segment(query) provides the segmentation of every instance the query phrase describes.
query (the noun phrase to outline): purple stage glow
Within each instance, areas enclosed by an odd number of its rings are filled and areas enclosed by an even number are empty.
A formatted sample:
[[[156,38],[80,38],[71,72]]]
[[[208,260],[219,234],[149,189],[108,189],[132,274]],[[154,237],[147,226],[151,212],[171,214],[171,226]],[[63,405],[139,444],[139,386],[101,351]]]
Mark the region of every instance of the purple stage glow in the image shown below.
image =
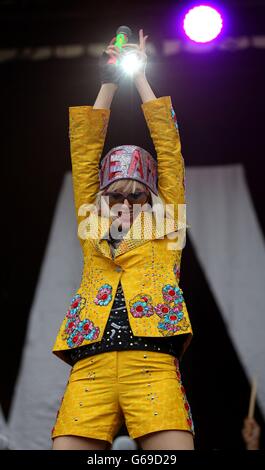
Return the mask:
[[[203,43],[210,42],[218,36],[222,29],[223,23],[222,18],[220,14],[217,10],[207,5],[201,5],[193,8],[185,15],[183,26],[186,34],[191,40],[199,43]]]

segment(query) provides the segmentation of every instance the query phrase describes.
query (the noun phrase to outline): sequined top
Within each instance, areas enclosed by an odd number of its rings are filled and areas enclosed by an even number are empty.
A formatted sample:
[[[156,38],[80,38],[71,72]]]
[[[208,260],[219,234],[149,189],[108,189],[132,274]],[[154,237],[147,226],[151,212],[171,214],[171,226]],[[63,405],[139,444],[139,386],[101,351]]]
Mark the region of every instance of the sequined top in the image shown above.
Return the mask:
[[[113,304],[105,330],[101,341],[93,344],[75,348],[68,351],[71,363],[74,364],[79,360],[89,356],[109,351],[130,350],[146,350],[167,353],[179,358],[184,338],[177,337],[165,338],[160,338],[142,337],[134,336],[130,328],[126,306],[121,282],[119,282]]]

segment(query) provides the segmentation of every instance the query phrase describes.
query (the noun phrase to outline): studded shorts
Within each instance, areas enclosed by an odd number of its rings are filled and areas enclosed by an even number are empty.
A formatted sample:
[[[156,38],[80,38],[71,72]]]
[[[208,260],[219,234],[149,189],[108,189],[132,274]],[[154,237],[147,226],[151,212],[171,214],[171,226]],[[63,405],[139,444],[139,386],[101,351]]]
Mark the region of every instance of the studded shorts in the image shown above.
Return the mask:
[[[107,441],[112,443],[121,426],[125,422],[130,437],[134,439],[152,432],[164,430],[185,430],[194,433],[191,412],[182,382],[177,359],[168,354],[157,352],[131,351],[116,351],[99,354],[95,356],[81,359],[72,367],[69,378],[51,437],[67,435],[79,436]]]

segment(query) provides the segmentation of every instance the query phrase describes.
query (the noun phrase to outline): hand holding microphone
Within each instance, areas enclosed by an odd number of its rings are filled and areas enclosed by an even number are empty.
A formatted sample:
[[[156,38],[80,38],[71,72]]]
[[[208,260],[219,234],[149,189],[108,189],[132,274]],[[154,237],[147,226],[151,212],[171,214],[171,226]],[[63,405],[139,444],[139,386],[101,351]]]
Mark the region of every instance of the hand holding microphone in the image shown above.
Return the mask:
[[[139,75],[145,76],[145,69],[147,61],[147,57],[145,51],[145,44],[148,36],[144,36],[142,28],[139,32],[139,45],[130,43],[128,41],[132,34],[130,29],[126,26],[122,26],[118,28],[116,35],[112,40],[107,48],[102,55],[99,62],[101,83],[113,83],[118,85],[123,75],[129,75],[135,78],[141,76]]]
[[[100,59],[99,63],[101,83],[113,83],[118,85],[122,74],[122,70],[119,66],[121,55],[124,53],[122,48],[128,41],[129,37],[131,37],[131,30],[126,26],[122,26],[117,29],[116,36],[112,40],[105,51],[103,53]]]
[[[125,26],[122,26],[117,29],[116,36],[112,41],[114,40],[114,48],[115,48],[114,52],[123,52],[122,48],[128,41],[132,34],[132,33],[129,27]],[[114,55],[109,58],[108,63],[113,63],[117,65],[119,64],[118,57]]]
[[[127,68],[127,74],[133,75],[134,80],[141,76],[145,77],[145,70],[147,62],[146,45],[146,41],[149,36],[144,36],[143,29],[139,29],[139,44],[133,44],[127,43],[123,45],[123,49],[125,53],[123,64],[123,68],[126,70]],[[128,55],[126,52],[128,49]]]

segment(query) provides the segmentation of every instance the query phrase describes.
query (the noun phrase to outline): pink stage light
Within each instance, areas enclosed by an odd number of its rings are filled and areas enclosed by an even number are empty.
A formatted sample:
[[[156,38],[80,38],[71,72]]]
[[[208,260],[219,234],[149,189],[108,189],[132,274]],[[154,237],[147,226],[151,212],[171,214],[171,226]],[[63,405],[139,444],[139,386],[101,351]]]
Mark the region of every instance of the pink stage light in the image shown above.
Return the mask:
[[[183,26],[186,34],[191,40],[196,42],[203,43],[209,42],[216,38],[222,30],[223,22],[222,18],[219,12],[215,9],[209,6],[204,5],[200,5],[193,8],[185,15]]]

